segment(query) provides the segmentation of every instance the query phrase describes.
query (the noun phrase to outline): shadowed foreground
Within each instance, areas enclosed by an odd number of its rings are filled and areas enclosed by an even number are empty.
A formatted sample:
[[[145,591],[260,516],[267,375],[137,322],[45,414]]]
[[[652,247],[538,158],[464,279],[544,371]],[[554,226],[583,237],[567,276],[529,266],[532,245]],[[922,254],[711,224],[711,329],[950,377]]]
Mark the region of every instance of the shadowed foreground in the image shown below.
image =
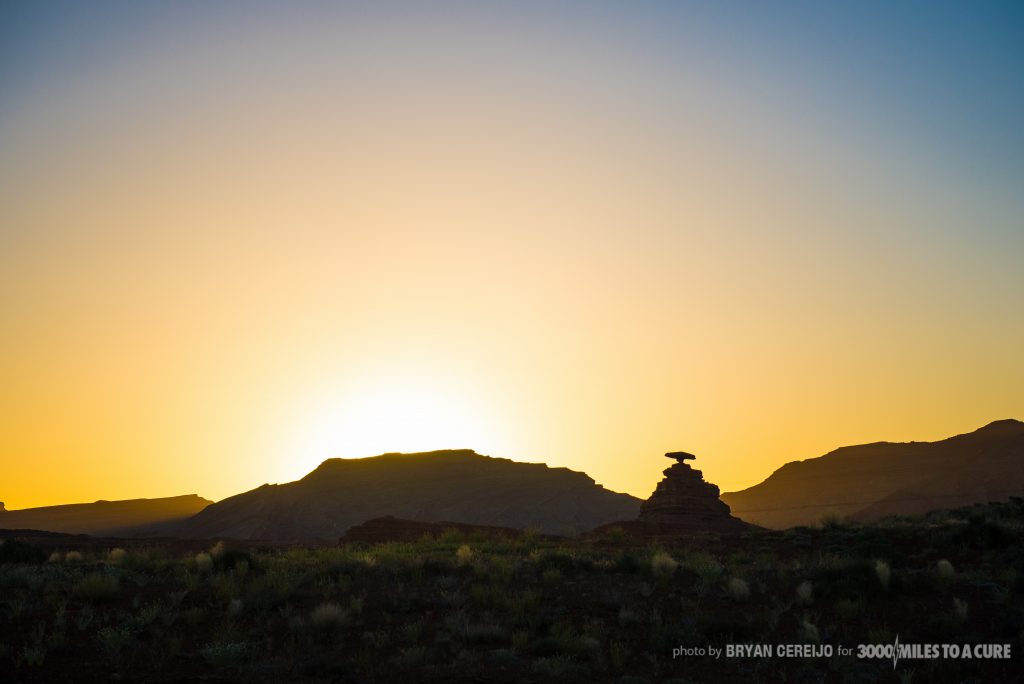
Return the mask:
[[[615,526],[576,540],[463,529],[429,533],[415,541],[312,546],[248,543],[210,546],[210,542],[115,540],[10,532],[0,552],[0,681],[43,681],[259,681],[388,682],[401,681],[596,681],[619,682],[900,681],[913,671],[915,681],[1005,680],[1019,671],[1024,612],[1024,550],[1020,545],[1024,508],[1019,501],[861,527],[798,528],[784,532],[753,530],[732,534],[634,537]],[[1013,660],[903,660],[859,660],[855,657],[714,659],[699,656],[672,658],[673,649],[737,643],[891,644],[898,634],[901,643],[1011,643]],[[375,529],[414,529],[391,519]]]

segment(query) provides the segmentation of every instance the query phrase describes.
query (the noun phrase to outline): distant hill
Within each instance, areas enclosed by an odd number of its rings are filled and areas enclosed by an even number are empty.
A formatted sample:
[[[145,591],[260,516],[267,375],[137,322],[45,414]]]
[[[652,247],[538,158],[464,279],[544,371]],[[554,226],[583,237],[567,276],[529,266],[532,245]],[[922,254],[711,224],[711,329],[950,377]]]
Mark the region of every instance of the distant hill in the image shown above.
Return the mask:
[[[936,509],[1007,500],[1010,496],[1024,494],[1024,423],[1016,420],[1001,420],[969,433],[934,442],[880,443],[843,447],[821,457],[786,464],[761,483],[745,490],[723,494],[721,498],[730,506],[733,514],[749,522],[775,529],[818,523],[828,513],[855,520],[868,521],[891,515],[919,514]]]
[[[584,473],[481,455],[467,449],[408,454],[394,453],[359,459],[329,459],[299,481],[276,485],[268,484],[221,501],[165,532],[178,537],[289,540],[338,538],[351,527],[384,516],[424,522],[454,522],[521,529],[533,527],[550,534],[582,532],[611,521],[636,518],[642,501],[634,497],[605,490]]]
[[[194,515],[213,502],[191,494],[174,497],[108,501],[102,500],[91,503],[71,504],[12,510],[6,510],[0,503],[0,528],[15,529],[19,528],[76,534],[115,536],[134,536],[134,530],[143,526],[162,525],[181,521]]]

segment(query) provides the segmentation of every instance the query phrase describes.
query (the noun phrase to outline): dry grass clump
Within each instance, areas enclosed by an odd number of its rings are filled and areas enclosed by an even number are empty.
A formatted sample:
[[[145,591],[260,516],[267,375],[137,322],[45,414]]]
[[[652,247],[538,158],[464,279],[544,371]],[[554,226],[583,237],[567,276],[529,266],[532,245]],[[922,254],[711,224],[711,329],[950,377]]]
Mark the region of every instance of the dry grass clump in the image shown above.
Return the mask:
[[[937,561],[936,568],[936,573],[940,579],[948,581],[954,579],[956,576],[956,571],[951,562],[945,559]]]
[[[811,582],[805,580],[799,584],[796,590],[797,602],[800,605],[810,605],[813,600],[813,586]]]
[[[321,631],[332,631],[342,626],[347,622],[348,616],[348,612],[337,603],[329,602],[321,604],[314,609],[310,616],[310,623],[317,629]]]
[[[119,589],[119,583],[117,578],[103,573],[93,573],[81,579],[75,586],[73,592],[75,597],[89,603],[102,603],[110,601],[117,597]]]
[[[196,554],[194,559],[197,569],[201,572],[207,573],[211,571],[213,567],[213,560],[209,553],[201,552]]]
[[[472,548],[467,544],[463,544],[456,550],[456,559],[459,565],[467,565],[472,561],[474,554]]]
[[[877,560],[875,564],[875,571],[882,588],[887,591],[890,587],[891,575],[891,570],[888,564],[881,560]]]
[[[747,582],[740,578],[736,577],[733,577],[728,581],[727,586],[728,592],[732,599],[739,602],[746,601],[751,596],[751,591]]]
[[[658,552],[653,555],[651,561],[651,567],[653,575],[660,580],[666,580],[674,575],[679,564],[668,553],[662,552]]]

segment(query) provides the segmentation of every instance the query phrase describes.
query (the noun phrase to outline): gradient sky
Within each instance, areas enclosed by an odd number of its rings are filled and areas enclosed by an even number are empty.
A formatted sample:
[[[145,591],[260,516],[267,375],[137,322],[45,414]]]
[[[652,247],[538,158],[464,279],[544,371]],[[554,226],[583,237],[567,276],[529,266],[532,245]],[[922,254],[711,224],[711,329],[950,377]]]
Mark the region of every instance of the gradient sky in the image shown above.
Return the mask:
[[[667,450],[693,450],[706,477],[728,491],[756,484],[784,462],[867,441],[938,439],[1024,413],[1024,10],[1018,2],[413,3],[30,2],[0,3],[0,498],[10,507],[196,492],[213,499],[303,475],[326,457],[450,447],[583,470],[608,487],[646,497],[661,477]]]

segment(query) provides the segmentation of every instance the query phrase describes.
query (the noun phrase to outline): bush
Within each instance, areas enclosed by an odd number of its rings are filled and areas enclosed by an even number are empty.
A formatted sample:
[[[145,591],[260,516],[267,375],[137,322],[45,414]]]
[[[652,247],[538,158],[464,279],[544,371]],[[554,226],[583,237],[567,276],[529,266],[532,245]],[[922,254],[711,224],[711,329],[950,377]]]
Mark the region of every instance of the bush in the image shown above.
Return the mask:
[[[134,631],[126,625],[116,627],[112,626],[105,627],[99,630],[96,636],[97,643],[102,651],[109,656],[118,657],[134,640]]]
[[[740,578],[734,577],[729,580],[727,587],[729,595],[736,601],[740,602],[748,600],[751,593],[748,583]]]
[[[207,553],[201,552],[196,554],[194,560],[197,568],[200,572],[207,573],[211,571],[213,567],[213,558]]]
[[[82,553],[77,551],[69,551],[65,556],[65,562],[70,563],[79,563],[83,562],[84,558]]]
[[[651,567],[653,575],[660,580],[666,580],[670,578],[675,574],[678,564],[670,555],[664,552],[658,552],[653,555],[651,561]]]
[[[5,540],[0,540],[0,563],[42,563],[46,561],[48,557],[45,551],[29,543],[15,539],[7,539]]]
[[[936,573],[941,580],[948,581],[952,580],[956,577],[956,572],[954,567],[950,561],[943,559],[936,564]]]
[[[797,599],[797,603],[800,605],[810,605],[813,600],[813,586],[811,582],[805,580],[799,584],[796,591]]]
[[[310,616],[311,624],[317,629],[321,631],[328,632],[333,631],[342,626],[348,621],[348,612],[336,603],[322,603],[313,610]]]
[[[808,617],[805,616],[801,623],[801,634],[803,639],[809,642],[815,643],[820,642],[820,635],[816,626],[810,622]]]
[[[242,575],[246,574],[253,564],[251,556],[247,553],[238,549],[225,549],[221,548],[218,553],[213,554],[211,550],[211,555],[216,569],[220,571],[233,570],[238,574]]]
[[[466,544],[462,544],[456,551],[456,559],[459,565],[466,565],[471,562],[474,554],[470,546]]]
[[[73,592],[75,597],[88,603],[97,604],[112,601],[117,597],[119,590],[119,583],[116,577],[102,573],[93,573],[86,576],[75,585]]]
[[[878,578],[880,584],[884,591],[888,591],[891,580],[891,570],[888,564],[881,560],[877,560],[875,564],[875,572]]]
[[[109,551],[108,556],[108,561],[112,564],[121,564],[125,559],[128,553],[122,548],[114,548]]]
[[[956,598],[953,598],[953,612],[955,619],[959,622],[966,622],[968,615],[968,606],[966,602]]]

